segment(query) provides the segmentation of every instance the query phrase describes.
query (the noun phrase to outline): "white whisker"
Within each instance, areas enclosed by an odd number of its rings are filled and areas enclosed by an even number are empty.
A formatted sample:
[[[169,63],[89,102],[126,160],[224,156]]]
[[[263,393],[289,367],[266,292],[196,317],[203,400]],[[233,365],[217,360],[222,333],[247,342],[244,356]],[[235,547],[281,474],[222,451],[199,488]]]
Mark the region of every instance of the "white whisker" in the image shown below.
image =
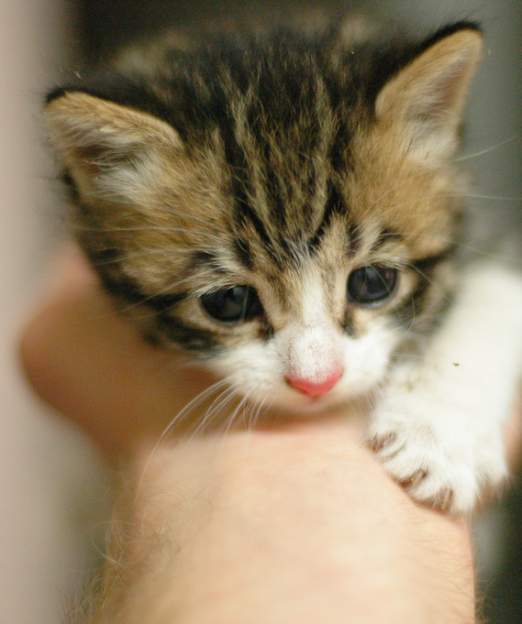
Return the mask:
[[[231,415],[228,419],[223,433],[225,436],[229,432],[235,421],[240,411],[245,404],[249,399],[251,393],[247,393],[241,400],[234,410]]]
[[[452,197],[456,197],[474,199],[481,199],[497,201],[510,201],[517,202],[522,201],[522,196],[518,197],[504,196],[500,196],[481,194],[448,194],[445,196]]]
[[[229,383],[227,379],[223,379],[216,382],[194,397],[170,422],[161,434],[153,450],[157,448],[173,428],[177,424],[183,420],[192,410],[216,390]]]
[[[154,225],[121,227],[93,227],[77,224],[73,224],[73,229],[77,231],[93,232],[100,233],[147,232],[178,233],[192,233],[191,229],[178,226],[158,226]],[[206,222],[201,221],[202,225]]]
[[[454,162],[461,162],[476,158],[489,153],[503,146],[513,142],[520,139],[520,136],[517,134],[494,145],[488,147],[476,152],[470,154],[466,154],[455,159],[454,158]]]
[[[149,465],[158,449],[168,434],[172,431],[174,427],[185,419],[190,413],[194,409],[212,394],[212,393],[230,382],[225,378],[218,381],[212,384],[194,397],[175,415],[161,433],[158,439],[152,448],[146,460],[140,477],[137,484],[136,492],[139,492],[140,488]]]
[[[189,283],[194,280],[194,276],[188,276],[184,278],[168,284],[168,285],[152,294],[145,297],[140,301],[135,303],[133,303],[119,309],[123,312],[127,312],[143,305],[152,300],[156,297],[167,294],[171,294],[172,290],[178,287],[182,284],[189,282]],[[147,318],[150,316],[154,316],[154,313],[146,314],[141,317],[136,318]],[[204,274],[199,274],[198,277],[204,276]],[[213,277],[213,274],[210,274],[209,277]]]
[[[229,402],[231,402],[236,394],[237,394],[234,388],[228,387],[217,396],[207,410],[195,430],[191,433],[190,438],[196,437],[200,432],[204,432],[206,426],[212,421],[215,416],[220,414]]]
[[[265,405],[266,401],[266,397],[265,397],[259,401],[255,410],[253,411],[252,416],[248,424],[248,430],[254,430],[257,424],[262,410]]]
[[[113,257],[107,260],[96,261],[92,262],[93,266],[98,267],[125,262],[131,260],[142,258],[146,258],[154,256],[158,256],[163,257],[168,260],[171,259],[174,252],[177,254],[179,253],[179,247],[172,249],[166,246],[161,249],[151,249],[127,253],[123,253],[115,257]]]

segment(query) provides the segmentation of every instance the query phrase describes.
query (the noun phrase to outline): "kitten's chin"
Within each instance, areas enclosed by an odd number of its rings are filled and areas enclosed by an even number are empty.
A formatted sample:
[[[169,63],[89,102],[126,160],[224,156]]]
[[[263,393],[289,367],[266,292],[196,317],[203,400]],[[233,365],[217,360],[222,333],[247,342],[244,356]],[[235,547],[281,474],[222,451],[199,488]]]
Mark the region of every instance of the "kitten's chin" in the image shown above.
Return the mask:
[[[366,397],[367,398],[369,393],[364,394],[346,395],[328,395],[315,398],[310,398],[303,395],[296,394],[295,397],[277,397],[272,403],[273,407],[287,415],[301,417],[314,417],[323,414],[333,413],[359,402]]]

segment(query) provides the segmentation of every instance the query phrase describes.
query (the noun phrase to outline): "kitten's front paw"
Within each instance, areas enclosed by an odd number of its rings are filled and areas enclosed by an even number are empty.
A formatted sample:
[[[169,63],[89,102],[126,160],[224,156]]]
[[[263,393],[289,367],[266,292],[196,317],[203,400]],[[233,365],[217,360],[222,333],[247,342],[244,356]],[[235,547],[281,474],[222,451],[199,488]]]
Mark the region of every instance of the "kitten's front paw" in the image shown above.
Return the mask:
[[[376,411],[369,435],[369,444],[392,477],[402,485],[414,499],[439,509],[457,514],[471,512],[484,486],[496,486],[506,478],[507,471],[500,431],[489,431],[487,435],[473,430],[474,418],[464,418],[462,413],[448,413],[448,407],[414,397],[407,395],[383,402]],[[469,427],[461,426],[467,422]]]

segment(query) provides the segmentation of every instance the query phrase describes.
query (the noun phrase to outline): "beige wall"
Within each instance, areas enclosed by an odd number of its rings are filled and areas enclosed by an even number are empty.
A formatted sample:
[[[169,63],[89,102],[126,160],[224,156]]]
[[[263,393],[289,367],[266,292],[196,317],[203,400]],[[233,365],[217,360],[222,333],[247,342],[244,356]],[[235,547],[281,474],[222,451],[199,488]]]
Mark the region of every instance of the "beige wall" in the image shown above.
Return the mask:
[[[50,234],[57,219],[48,179],[51,173],[40,126],[39,110],[45,89],[56,80],[64,59],[63,23],[66,18],[61,2],[36,0],[0,0],[0,212],[2,219],[0,230],[0,340],[0,491],[2,495],[0,503],[0,622],[8,624],[57,624],[73,587],[86,563],[78,540],[79,526],[88,518],[83,514],[90,504],[82,500],[82,490],[92,498],[94,494],[88,450],[78,437],[47,416],[28,393],[17,371],[14,347],[16,332],[40,281],[52,242]]]

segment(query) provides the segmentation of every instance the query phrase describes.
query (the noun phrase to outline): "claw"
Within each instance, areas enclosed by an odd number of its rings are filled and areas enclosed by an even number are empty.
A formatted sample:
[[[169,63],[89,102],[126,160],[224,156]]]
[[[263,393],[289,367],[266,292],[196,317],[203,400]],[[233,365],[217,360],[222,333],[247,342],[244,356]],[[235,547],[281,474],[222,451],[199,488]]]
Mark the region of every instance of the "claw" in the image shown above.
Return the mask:
[[[369,446],[371,450],[375,452],[379,452],[394,442],[398,438],[395,432],[391,432],[384,435],[385,436],[375,435],[369,442]]]
[[[444,512],[450,510],[453,504],[454,494],[453,489],[449,487],[445,487],[438,492],[434,497],[432,501],[432,506],[437,509]]]
[[[429,473],[427,469],[423,468],[419,468],[414,472],[407,478],[399,481],[399,484],[403,487],[407,489],[413,489],[418,485],[427,477]]]

